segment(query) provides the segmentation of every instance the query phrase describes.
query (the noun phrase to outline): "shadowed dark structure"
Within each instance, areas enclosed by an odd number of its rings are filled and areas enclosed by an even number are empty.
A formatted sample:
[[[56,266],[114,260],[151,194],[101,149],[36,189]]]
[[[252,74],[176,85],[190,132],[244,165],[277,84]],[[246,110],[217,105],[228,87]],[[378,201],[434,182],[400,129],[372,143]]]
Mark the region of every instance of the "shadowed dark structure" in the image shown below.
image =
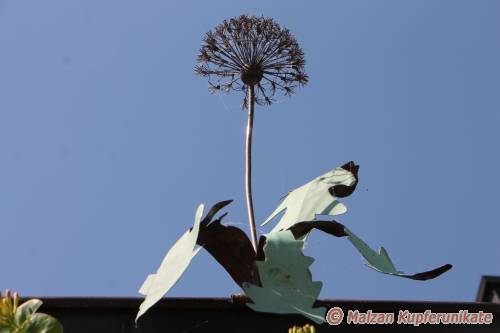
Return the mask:
[[[64,326],[65,333],[151,333],[155,332],[184,333],[234,332],[243,333],[260,331],[274,333],[287,333],[289,327],[296,325],[313,324],[309,320],[301,316],[258,313],[251,310],[243,304],[246,300],[236,301],[226,298],[165,298],[140,319],[136,329],[134,319],[142,298],[41,298],[44,303],[40,310],[58,318]],[[412,302],[390,301],[324,300],[316,302],[318,306],[339,307],[345,312],[352,310],[366,311],[370,309],[375,312],[392,312],[397,314],[399,310],[408,310],[412,312],[423,312],[428,309],[436,313],[445,312],[457,312],[466,309],[470,312],[492,312],[495,319],[492,325],[422,325],[418,327],[411,325],[360,325],[346,324],[345,319],[340,326],[315,325],[318,332],[366,333],[416,332],[423,333],[465,333],[469,332],[496,333],[500,332],[500,304],[465,302]]]

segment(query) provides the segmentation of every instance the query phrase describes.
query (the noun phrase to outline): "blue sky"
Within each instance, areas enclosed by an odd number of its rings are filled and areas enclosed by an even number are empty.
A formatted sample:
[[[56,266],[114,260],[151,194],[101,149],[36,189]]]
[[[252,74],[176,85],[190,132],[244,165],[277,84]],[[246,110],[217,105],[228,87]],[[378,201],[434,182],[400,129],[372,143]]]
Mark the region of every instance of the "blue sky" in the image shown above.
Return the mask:
[[[234,198],[226,221],[247,229],[244,196],[244,135],[247,116],[239,107],[242,95],[210,95],[206,80],[193,72],[203,34],[226,19],[243,13],[270,16],[293,32],[305,54],[310,83],[291,97],[279,97],[277,104],[256,109],[254,144],[254,197],[257,221],[263,221],[288,191],[351,159],[360,164],[360,183],[355,193],[344,201],[350,211],[337,219],[376,248],[385,246],[399,270],[414,273],[452,262],[454,269],[434,281],[416,282],[372,272],[346,240],[314,233],[305,252],[317,259],[311,267],[314,280],[324,281],[321,298],[473,301],[482,275],[500,275],[498,190],[500,186],[499,130],[500,86],[499,1],[473,1],[243,1],[0,0],[0,250],[2,254],[0,289],[10,288],[26,295],[77,296],[134,296],[146,275],[156,270],[168,248],[192,225],[196,205]],[[226,296],[239,291],[228,274],[203,250],[169,295],[176,296]]]

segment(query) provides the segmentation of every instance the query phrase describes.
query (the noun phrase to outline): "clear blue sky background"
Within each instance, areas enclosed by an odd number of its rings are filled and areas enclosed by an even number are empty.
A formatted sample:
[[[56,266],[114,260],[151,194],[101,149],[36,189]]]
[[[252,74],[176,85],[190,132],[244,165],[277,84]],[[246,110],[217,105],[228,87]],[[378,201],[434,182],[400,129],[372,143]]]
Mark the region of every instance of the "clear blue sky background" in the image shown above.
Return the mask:
[[[242,95],[210,95],[206,80],[193,74],[196,57],[204,33],[228,18],[244,13],[271,16],[294,33],[305,53],[310,83],[291,98],[281,97],[274,106],[257,108],[254,151],[254,187],[256,215],[260,222],[275,208],[284,193],[351,159],[360,164],[360,183],[354,195],[344,200],[350,212],[338,218],[375,248],[384,245],[399,269],[414,273],[451,262],[455,268],[435,281],[417,282],[379,274],[365,267],[361,258],[345,239],[335,239],[316,232],[310,239],[306,252],[317,259],[311,267],[314,279],[324,281],[321,298],[428,300],[473,300],[482,274],[500,275],[499,219],[500,65],[500,3],[496,1],[244,1],[0,0],[0,248],[1,254],[0,289],[11,288],[25,295],[80,296],[134,296],[147,274],[156,270],[167,249],[192,225],[196,205],[234,198],[227,221],[247,229],[243,187],[245,114],[239,107]],[[239,290],[228,274],[203,250],[171,292],[171,296],[227,296]]]

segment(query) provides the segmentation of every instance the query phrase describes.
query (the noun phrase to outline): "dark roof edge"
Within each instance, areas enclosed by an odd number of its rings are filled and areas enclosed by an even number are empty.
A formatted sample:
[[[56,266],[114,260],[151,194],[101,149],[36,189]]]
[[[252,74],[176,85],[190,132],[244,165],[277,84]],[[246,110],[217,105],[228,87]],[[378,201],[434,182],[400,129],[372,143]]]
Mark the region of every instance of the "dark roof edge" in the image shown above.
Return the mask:
[[[318,300],[315,306],[324,306],[329,307],[338,306],[344,309],[373,309],[373,311],[382,311],[386,309],[390,310],[395,308],[402,309],[416,309],[424,311],[427,309],[447,311],[459,310],[480,311],[478,310],[500,313],[500,304],[480,302],[405,301],[389,300],[354,300],[328,299],[326,300]],[[125,309],[138,310],[140,303],[145,299],[138,297],[23,297],[22,301],[32,298],[40,298],[44,303],[42,308],[76,308]],[[247,299],[241,298],[234,300],[231,298],[202,298],[180,297],[170,297],[161,299],[154,307],[158,309],[221,309],[234,310],[246,308],[245,303]]]

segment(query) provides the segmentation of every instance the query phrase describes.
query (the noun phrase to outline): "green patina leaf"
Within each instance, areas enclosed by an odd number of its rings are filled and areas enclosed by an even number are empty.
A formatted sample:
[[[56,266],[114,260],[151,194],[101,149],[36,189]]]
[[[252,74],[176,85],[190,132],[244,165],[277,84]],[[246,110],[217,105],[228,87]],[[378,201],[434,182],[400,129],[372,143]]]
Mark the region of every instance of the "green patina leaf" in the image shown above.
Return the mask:
[[[345,213],[347,209],[343,204],[338,201],[330,189],[336,186],[354,186],[357,182],[356,175],[351,172],[346,166],[354,163],[350,162],[342,167],[337,168],[328,172],[306,184],[290,192],[276,209],[262,224],[263,226],[272,220],[285,210],[284,214],[272,231],[277,231],[287,229],[298,222],[314,220],[316,215],[328,215],[332,216]]]
[[[367,266],[373,269],[386,274],[397,275],[401,275],[405,273],[397,270],[384,247],[380,248],[379,253],[370,248],[367,244],[348,229],[344,227],[344,229],[348,236],[349,240],[365,259],[367,262]]]
[[[452,268],[452,265],[448,264],[439,267],[432,270],[410,275],[397,270],[384,247],[380,248],[379,252],[377,252],[371,248],[362,240],[349,230],[348,228],[344,227],[344,230],[347,235],[349,240],[352,244],[365,259],[367,262],[367,266],[377,271],[382,273],[421,281],[435,278],[439,276]]]
[[[291,231],[286,230],[272,233],[266,235],[266,242],[263,249],[265,256],[265,261],[256,261],[262,287],[247,283],[242,284],[246,294],[252,299],[253,303],[246,303],[250,308],[259,312],[286,314],[300,314],[309,318],[317,323],[324,323],[326,308],[312,308],[322,288],[322,282],[313,282],[311,274],[308,268],[313,262],[313,258],[304,256],[303,251],[304,241],[295,239]]]
[[[146,279],[138,292],[146,296],[145,300],[141,303],[139,311],[136,317],[136,321],[150,308],[162,298],[174,285],[188,267],[192,259],[198,252],[200,248],[196,246],[201,220],[203,215],[204,205],[200,204],[196,212],[194,226],[189,230],[173,245],[164,258],[160,266],[155,274],[150,274]]]

